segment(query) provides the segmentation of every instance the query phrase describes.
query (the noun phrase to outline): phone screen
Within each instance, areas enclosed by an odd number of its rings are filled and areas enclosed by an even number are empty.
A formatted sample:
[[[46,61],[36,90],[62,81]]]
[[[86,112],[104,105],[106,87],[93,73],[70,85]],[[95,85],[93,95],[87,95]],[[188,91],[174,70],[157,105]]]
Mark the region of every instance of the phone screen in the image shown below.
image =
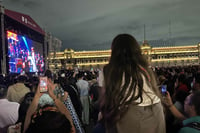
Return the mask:
[[[40,92],[43,93],[48,91],[47,84],[47,77],[40,77],[40,85],[39,83],[40,87],[39,85],[40,89]]]
[[[162,85],[161,87],[161,91],[163,96],[166,96],[167,90],[167,85]]]
[[[77,75],[79,72],[78,68],[76,67],[75,66],[74,70]]]

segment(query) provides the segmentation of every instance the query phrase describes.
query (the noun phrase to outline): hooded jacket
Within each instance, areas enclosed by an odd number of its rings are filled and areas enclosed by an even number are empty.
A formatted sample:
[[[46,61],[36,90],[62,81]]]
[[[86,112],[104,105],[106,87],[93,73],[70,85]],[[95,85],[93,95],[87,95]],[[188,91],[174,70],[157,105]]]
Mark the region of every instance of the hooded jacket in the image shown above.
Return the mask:
[[[8,100],[12,102],[16,102],[20,103],[22,99],[25,95],[26,93],[30,92],[30,89],[23,84],[25,83],[17,83],[13,85],[8,88],[7,97]]]

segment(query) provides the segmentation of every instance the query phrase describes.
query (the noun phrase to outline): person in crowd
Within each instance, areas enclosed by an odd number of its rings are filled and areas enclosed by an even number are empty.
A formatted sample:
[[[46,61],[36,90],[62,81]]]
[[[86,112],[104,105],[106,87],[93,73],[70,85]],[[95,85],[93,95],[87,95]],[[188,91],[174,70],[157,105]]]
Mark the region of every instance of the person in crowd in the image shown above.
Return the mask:
[[[52,116],[46,112],[42,116],[44,110],[43,110],[46,106],[49,107],[53,106],[47,104],[43,106],[38,105],[39,103],[40,97],[44,94],[40,92],[39,86],[36,92],[33,100],[31,104],[28,109],[25,120],[24,127],[24,133],[27,132],[29,133],[32,130],[38,131],[38,132],[43,130],[49,132],[52,130],[53,131],[60,131],[59,127],[60,128],[62,128],[65,126],[70,128],[70,129],[66,129],[60,133],[64,132],[68,132],[68,130],[70,130],[71,133],[76,133],[75,128],[73,124],[72,117],[69,111],[61,100],[62,99],[61,95],[55,95],[54,91],[56,87],[56,84],[53,83],[48,81],[48,92],[49,96],[53,99],[55,106],[54,106],[51,108],[55,108],[51,110],[46,109],[48,110],[46,111],[55,111],[59,112],[65,116],[64,123],[61,122],[63,122],[63,118],[61,119],[62,121],[59,121],[55,118],[55,119],[51,117],[54,117]],[[54,121],[51,122],[53,123],[57,123],[57,125],[48,126],[50,119]],[[34,112],[38,112],[36,111],[39,110],[39,117],[35,116]],[[59,117],[59,115],[60,114],[55,114],[55,117],[58,115]],[[71,126],[68,125],[70,124],[66,121],[69,121]],[[46,118],[50,118],[49,119],[45,119],[45,117],[46,115]],[[66,92],[66,96],[68,95]],[[35,119],[35,123],[33,122]],[[40,107],[42,108],[37,108]],[[36,128],[38,129],[33,129]],[[49,112],[51,113],[53,112]],[[45,123],[46,121],[46,125]],[[69,120],[66,120],[67,119]]]
[[[171,112],[167,109],[167,106],[166,109],[167,110],[166,117],[166,124],[167,132],[172,133],[177,132],[180,128],[182,125],[182,120],[179,119],[173,116]],[[186,98],[189,94],[189,93],[181,90],[177,92],[174,96],[173,104],[174,106],[179,112],[184,113],[184,102]]]
[[[26,94],[23,99],[20,105],[18,113],[19,115],[17,123],[21,123],[21,131],[23,131],[25,118],[27,111],[34,97],[35,93],[36,92],[30,92]]]
[[[70,122],[66,117],[66,116],[59,111],[56,107],[47,106],[45,107],[44,107],[39,110],[38,110],[33,114],[31,122],[28,129],[27,129],[26,133],[72,133],[71,129],[72,127]]]
[[[58,83],[54,83],[52,76],[52,74],[50,70],[46,70],[45,74],[43,74],[47,77],[48,83],[47,82],[48,88],[48,93],[42,93],[38,96],[41,96],[37,99],[39,99],[37,102],[37,107],[36,105],[35,108],[40,108],[41,108],[47,105],[52,106],[56,106],[54,99],[53,99],[49,93],[49,87],[54,86],[53,88],[53,92],[56,97],[59,97],[60,101],[64,104],[66,109],[70,112],[70,116],[72,117],[73,123],[74,125],[71,127],[74,127],[75,126],[76,132],[83,133],[84,133],[84,131],[82,127],[82,125],[77,115],[70,98],[68,95],[68,93],[63,90]],[[24,128],[24,132],[27,128],[27,124],[28,125],[30,121],[30,117],[33,112],[30,113],[30,110],[35,110],[33,109],[28,109],[27,114],[25,121]],[[33,105],[30,105],[29,108],[33,108],[35,107],[30,107]],[[32,103],[34,103],[34,98],[33,101]],[[35,96],[36,98],[36,93]]]
[[[195,75],[194,80],[194,82],[192,82],[193,90],[194,91],[200,91],[200,72],[199,72]]]
[[[174,105],[182,114],[184,111],[184,102],[186,98],[189,94],[190,93],[182,90],[181,90],[176,93],[174,99],[175,97],[174,101]]]
[[[25,95],[26,93],[30,92],[30,88],[26,87],[24,83],[25,83],[26,79],[27,79],[25,75],[19,75],[17,78],[17,83],[11,86],[9,86],[7,94],[7,98],[9,101],[16,102],[20,103]]]
[[[90,103],[89,98],[89,83],[85,80],[83,79],[84,77],[83,73],[79,73],[78,75],[78,79],[76,85],[80,93],[80,98],[83,109],[82,114],[82,120],[83,124],[88,125],[89,125],[89,101]]]
[[[82,105],[80,99],[80,94],[75,84],[75,86],[65,77],[66,76],[62,74],[62,77],[59,77],[58,80],[60,85],[64,91],[68,92],[69,95],[73,105],[80,120],[82,119]]]
[[[169,109],[175,117],[181,120],[183,120],[183,126],[180,130],[179,133],[199,133],[200,131],[200,91],[196,91],[191,94],[185,99],[184,106],[185,115],[183,114],[179,111],[177,109],[174,105],[172,101],[169,93],[167,93],[167,95],[165,99],[165,103],[168,107]]]
[[[103,73],[100,73],[99,80],[99,85],[103,88],[100,94],[101,102],[101,117],[107,133],[128,133],[132,132],[143,133],[166,133],[165,124],[165,120],[164,115],[163,108],[161,104],[161,97],[153,71],[149,67],[148,63],[145,57],[142,55],[140,46],[134,37],[128,34],[120,34],[115,37],[112,43],[111,50],[112,50],[110,59],[108,64],[103,67]]]
[[[15,102],[11,102],[6,98],[7,92],[7,87],[3,85],[0,85],[0,133],[7,133],[7,130],[8,126],[15,124],[17,122],[18,116],[19,103]]]
[[[189,89],[186,83],[186,75],[184,73],[180,73],[180,74],[177,79],[177,86],[175,92],[176,94],[178,91],[182,91],[189,92]]]
[[[166,84],[167,80],[165,76],[163,75],[159,75],[158,78],[158,86],[160,87],[162,85]]]
[[[36,92],[37,86],[38,88],[39,81],[39,77],[38,76],[34,76],[30,78],[30,88],[31,92]]]
[[[21,128],[23,132],[23,127],[26,114],[27,110],[33,99],[36,91],[37,91],[38,86],[39,82],[39,78],[37,77],[32,77],[31,80],[32,81],[31,84],[31,92],[28,92],[24,97],[21,103],[20,102],[19,112],[19,116],[18,123],[21,122],[22,124],[22,128]]]
[[[99,107],[99,100],[98,102],[99,96],[99,92],[101,88],[100,86],[99,88],[98,82],[95,80],[93,80],[93,82],[90,87],[89,94],[91,99],[90,110],[90,117],[93,121],[95,125],[96,124],[98,119]]]
[[[15,73],[10,74],[12,73],[5,75],[4,79],[6,87],[7,86],[8,87],[14,85],[16,82],[16,77],[19,76]]]

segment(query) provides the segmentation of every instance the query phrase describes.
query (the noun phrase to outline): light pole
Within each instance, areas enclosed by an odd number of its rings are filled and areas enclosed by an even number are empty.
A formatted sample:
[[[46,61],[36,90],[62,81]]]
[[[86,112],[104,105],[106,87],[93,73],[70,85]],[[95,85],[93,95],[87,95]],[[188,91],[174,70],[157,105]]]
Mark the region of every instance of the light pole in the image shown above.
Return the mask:
[[[5,31],[4,27],[5,29],[4,24],[4,8],[1,3],[2,3],[2,0],[0,0],[0,10],[1,24],[1,35],[2,41],[1,39],[2,47],[2,53],[1,64],[2,74],[6,74],[7,73],[6,70],[6,63],[7,65],[6,60],[6,54],[5,50],[6,52],[5,41]]]

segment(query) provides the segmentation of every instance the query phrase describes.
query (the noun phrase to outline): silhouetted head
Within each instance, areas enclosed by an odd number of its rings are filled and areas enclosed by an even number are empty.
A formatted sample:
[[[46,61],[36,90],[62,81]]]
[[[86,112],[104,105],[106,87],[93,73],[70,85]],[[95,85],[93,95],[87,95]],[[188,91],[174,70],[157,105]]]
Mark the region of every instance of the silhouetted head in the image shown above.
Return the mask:
[[[83,72],[79,72],[77,75],[78,80],[79,79],[84,77],[84,73]]]
[[[128,34],[121,34],[117,36],[113,40],[111,48],[112,52],[111,54],[110,63],[112,63],[120,65],[126,65],[130,64],[135,65],[141,64],[143,67],[144,61],[141,51],[140,46],[134,37]]]
[[[190,117],[198,115],[196,116],[200,116],[200,91],[195,91],[195,92],[191,94],[188,96],[187,97],[185,100],[184,105],[184,109],[185,113],[189,115]]]
[[[26,132],[27,133],[70,133],[72,127],[69,120],[64,115],[57,111],[55,107],[46,107],[39,110],[39,111],[34,113],[32,117],[30,125]]]
[[[7,87],[4,85],[0,85],[0,99],[5,98],[7,94]]]
[[[17,78],[17,82],[20,83],[25,83],[27,81],[27,77],[24,75],[19,75]]]
[[[50,70],[46,70],[44,76],[45,76],[50,79],[53,80],[53,76],[51,71]]]
[[[178,78],[178,82],[181,83],[185,83],[186,77],[186,75],[184,74],[180,74]]]

